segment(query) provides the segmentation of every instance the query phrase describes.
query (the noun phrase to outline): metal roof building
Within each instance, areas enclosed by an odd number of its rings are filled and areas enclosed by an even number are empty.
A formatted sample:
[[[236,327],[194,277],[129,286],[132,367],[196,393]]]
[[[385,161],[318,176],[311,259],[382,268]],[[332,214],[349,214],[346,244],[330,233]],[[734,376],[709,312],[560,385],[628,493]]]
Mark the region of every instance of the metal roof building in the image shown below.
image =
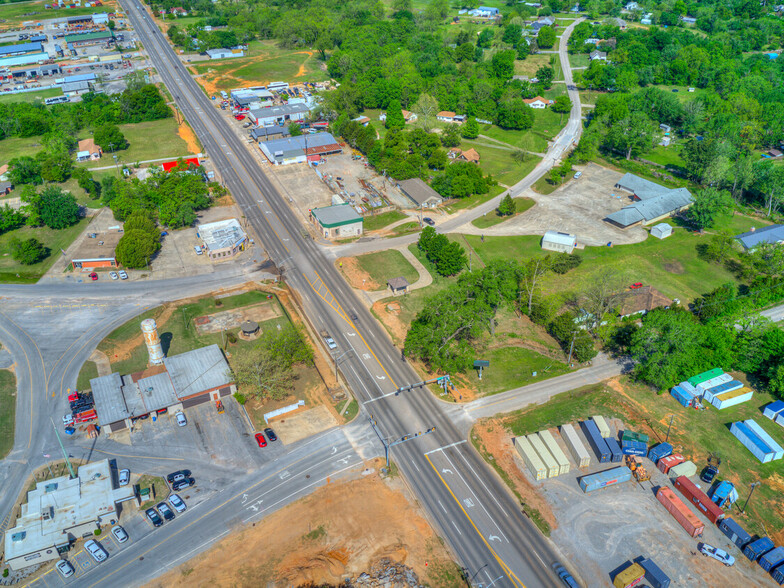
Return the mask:
[[[208,255],[212,259],[229,258],[244,250],[247,245],[249,240],[245,232],[237,219],[229,219],[201,225],[198,228],[197,235],[202,241]]]
[[[309,155],[324,155],[343,152],[337,140],[329,133],[317,133],[285,138],[277,139],[259,143],[259,147],[270,162],[277,164],[304,163]]]
[[[609,214],[605,220],[624,229],[637,224],[647,225],[661,220],[686,209],[693,204],[693,199],[688,189],[684,188],[671,189],[632,174],[626,173],[614,187],[631,192],[636,201],[616,212]]]
[[[319,208],[315,208],[311,210],[311,221],[319,227],[325,238],[334,238],[352,236],[357,236],[363,234],[363,219],[354,209],[349,203]]]
[[[572,253],[577,244],[577,239],[575,235],[556,231],[549,230],[543,235],[541,246],[543,250],[547,250],[566,253]]]
[[[22,55],[28,53],[39,53],[43,51],[43,47],[41,42],[26,42],[28,43],[23,43],[4,46],[0,46],[0,57],[4,57],[18,55]]]
[[[36,53],[4,57],[0,57],[0,68],[10,67],[33,64],[49,60],[51,56],[46,52],[39,53]]]
[[[65,83],[61,85],[62,92],[65,94],[72,93],[82,93],[90,91],[90,86],[88,81],[84,81],[77,82]]]
[[[403,180],[397,183],[403,193],[418,207],[435,207],[443,202],[443,197],[418,177],[413,179]]]
[[[779,244],[784,242],[784,225],[773,225],[757,229],[735,236],[735,237],[743,246],[746,250],[750,250],[762,244]]]
[[[59,85],[78,82],[86,81],[90,82],[96,80],[96,74],[92,73],[85,73],[87,74],[82,74],[67,76],[57,80],[55,80],[55,84]]]

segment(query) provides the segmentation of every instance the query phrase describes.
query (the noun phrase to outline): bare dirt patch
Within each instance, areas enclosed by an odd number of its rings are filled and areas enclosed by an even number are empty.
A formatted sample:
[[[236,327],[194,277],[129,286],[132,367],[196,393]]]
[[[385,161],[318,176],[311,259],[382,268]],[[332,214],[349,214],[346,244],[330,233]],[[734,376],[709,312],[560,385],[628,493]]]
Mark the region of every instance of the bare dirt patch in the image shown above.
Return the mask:
[[[447,553],[430,526],[406,495],[399,480],[385,481],[373,474],[360,479],[329,484],[309,496],[271,515],[252,527],[247,527],[223,540],[207,552],[189,561],[149,585],[164,587],[195,585],[253,587],[270,585],[289,586],[339,584],[347,577],[357,577],[384,558],[411,567],[422,582],[435,586],[453,586],[437,570],[453,566]]]
[[[368,291],[374,291],[379,289],[381,285],[374,281],[369,274],[360,267],[356,258],[352,257],[342,257],[337,260],[337,265],[339,269],[353,288]]]
[[[247,80],[234,75],[238,70],[246,68],[255,63],[279,59],[280,55],[269,56],[260,55],[253,57],[245,57],[238,59],[238,66],[234,68],[227,70],[219,74],[214,70],[210,69],[203,75],[198,75],[195,70],[190,70],[194,74],[198,83],[202,85],[209,94],[219,94],[221,85],[227,84],[239,88],[257,86],[259,83],[266,84],[274,80],[269,79]],[[291,53],[291,55],[306,55],[303,61],[294,77],[302,77],[307,73],[305,67],[305,61],[314,54],[312,51],[299,51]]]
[[[667,272],[675,274],[684,274],[685,270],[682,264],[677,261],[667,263],[663,264],[663,267]]]
[[[258,323],[266,321],[278,317],[282,314],[277,306],[267,302],[263,302],[258,304],[198,317],[194,319],[197,328],[200,333],[217,333],[223,330],[231,329],[239,326],[245,321],[254,321]]]
[[[189,125],[183,121],[178,128],[178,134],[187,144],[188,148],[191,153],[196,154],[201,152],[201,148],[195,134]]]
[[[398,302],[391,302],[379,301],[373,304],[372,309],[376,316],[382,321],[389,331],[392,336],[394,341],[401,343],[404,341],[408,331],[408,327],[399,319],[400,307]]]

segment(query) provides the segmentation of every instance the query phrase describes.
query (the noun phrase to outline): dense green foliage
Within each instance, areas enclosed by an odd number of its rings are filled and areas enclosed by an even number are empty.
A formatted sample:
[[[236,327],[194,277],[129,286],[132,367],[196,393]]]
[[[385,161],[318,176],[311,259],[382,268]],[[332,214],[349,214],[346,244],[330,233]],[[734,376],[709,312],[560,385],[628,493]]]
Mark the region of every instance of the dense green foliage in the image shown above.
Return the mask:
[[[23,210],[27,217],[26,223],[30,226],[39,226],[44,225],[54,229],[61,229],[77,224],[81,215],[80,208],[72,194],[64,191],[56,185],[48,185],[39,192],[30,184],[21,189],[20,198],[24,203]]]
[[[17,238],[13,238],[10,242],[11,254],[14,260],[24,265],[32,265],[41,261],[50,255],[49,249],[47,248],[35,238],[29,238],[25,240],[21,240]]]
[[[425,227],[420,235],[418,242],[419,249],[423,251],[427,257],[435,266],[437,272],[444,276],[450,276],[458,274],[464,268],[467,263],[467,257],[464,250],[460,244],[449,240],[445,235],[437,233],[433,227]]]
[[[118,262],[122,265],[129,268],[142,268],[147,267],[149,262],[152,257],[160,248],[160,241],[155,236],[141,229],[125,230],[123,236],[119,241],[115,251]]]
[[[95,129],[93,138],[96,144],[100,146],[105,153],[112,153],[119,150],[127,149],[129,144],[116,124],[107,122],[99,126]]]

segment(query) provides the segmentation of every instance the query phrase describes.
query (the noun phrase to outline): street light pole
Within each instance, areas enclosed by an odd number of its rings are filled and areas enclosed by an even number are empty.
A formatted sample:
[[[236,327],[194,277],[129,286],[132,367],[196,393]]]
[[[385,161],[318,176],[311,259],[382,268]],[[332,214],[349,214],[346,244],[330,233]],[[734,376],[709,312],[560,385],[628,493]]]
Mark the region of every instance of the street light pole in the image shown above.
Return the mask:
[[[752,495],[753,495],[755,488],[762,484],[758,481],[750,484],[750,492],[742,509],[741,510],[741,514],[745,514],[746,508]]]
[[[669,436],[671,429],[674,417],[674,414],[670,414],[670,419],[668,427],[668,429],[666,437],[665,442],[668,442]]]

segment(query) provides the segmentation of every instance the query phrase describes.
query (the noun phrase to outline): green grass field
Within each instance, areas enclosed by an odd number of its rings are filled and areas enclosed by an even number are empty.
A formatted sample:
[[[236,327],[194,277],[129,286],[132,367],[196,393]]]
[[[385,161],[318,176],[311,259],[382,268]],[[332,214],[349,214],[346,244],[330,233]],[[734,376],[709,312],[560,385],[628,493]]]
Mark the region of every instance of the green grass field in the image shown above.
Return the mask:
[[[590,59],[588,54],[569,54],[569,61],[572,68],[579,67],[587,67],[590,63]]]
[[[4,103],[23,102],[31,103],[38,101],[42,101],[47,98],[63,95],[61,89],[57,88],[47,88],[31,92],[17,93],[13,94],[9,93],[4,93],[0,95],[0,104]]]
[[[686,165],[685,161],[681,158],[680,153],[683,144],[676,143],[666,147],[658,145],[649,152],[642,156],[642,158],[662,165],[685,169]]]
[[[41,136],[34,136],[25,138],[11,137],[0,141],[0,165],[6,164],[12,159],[24,156],[35,156],[38,152],[42,150],[41,140]]]
[[[537,152],[544,152],[547,147],[547,139],[534,132],[534,129],[526,131],[522,130],[505,130],[493,125],[482,124],[480,127],[480,134],[502,142],[512,147],[525,148],[530,151]],[[535,125],[539,117],[540,111],[535,112]],[[480,136],[476,141],[487,141]],[[539,123],[544,127],[543,123]]]
[[[46,4],[52,4],[48,1],[39,2],[20,2],[4,4],[0,4],[0,31],[18,28],[23,22],[30,21],[37,22],[48,19],[63,18],[103,12],[114,12],[114,3],[103,3],[103,6],[64,8],[56,10],[44,8]]]
[[[4,370],[0,370],[0,459],[3,459],[10,451],[14,444],[15,422],[16,394],[16,378],[12,371]]]
[[[89,219],[82,219],[76,225],[60,230],[54,230],[47,227],[23,227],[0,235],[0,282],[9,283],[28,283],[35,282],[45,274],[60,254],[61,249],[66,249],[86,227]],[[13,260],[10,253],[10,241],[14,238],[24,240],[33,237],[37,239],[52,251],[46,259],[36,264],[27,266],[20,264]]]
[[[476,388],[481,396],[491,395],[557,376],[567,372],[568,368],[564,362],[558,361],[525,348],[509,346],[497,348],[484,352],[477,352],[477,359],[489,360],[490,366],[483,370],[482,380],[478,380],[478,370],[473,370],[467,373],[465,378],[472,387]]]
[[[537,156],[528,154],[529,159],[520,164],[512,158],[513,151],[500,145],[499,148],[490,147],[491,143],[486,141],[479,145],[480,139],[476,141],[464,140],[462,144],[463,148],[473,147],[481,156],[480,166],[485,173],[489,174],[497,181],[507,186],[511,186],[518,182],[534,169],[540,160]]]
[[[396,236],[402,236],[416,232],[422,229],[421,228],[418,222],[408,222],[397,226],[392,229],[392,233]]]
[[[356,257],[357,261],[361,269],[369,274],[370,278],[380,286],[375,290],[382,290],[386,289],[388,280],[395,277],[403,277],[411,284],[415,283],[419,277],[418,273],[400,251],[394,250],[388,250],[363,255]]]
[[[784,444],[784,430],[762,415],[761,409],[773,399],[770,395],[758,392],[750,402],[719,411],[710,406],[705,412],[683,409],[668,393],[658,395],[648,387],[635,383],[625,377],[620,380],[624,394],[600,384],[558,395],[549,402],[540,406],[533,406],[508,415],[503,422],[514,435],[522,435],[586,418],[596,414],[620,418],[635,430],[651,435],[651,444],[665,440],[670,413],[674,415],[673,427],[669,439],[687,459],[691,459],[701,470],[711,452],[719,453],[722,460],[720,478],[729,480],[735,484],[742,498],[747,495],[750,482],[762,481],[744,516],[734,507],[730,514],[751,533],[763,535],[780,532],[784,525],[784,513],[781,509],[781,469],[780,462],[761,464],[729,431],[730,423],[740,420],[753,419],[775,439]]]
[[[487,194],[475,195],[455,201],[446,206],[445,209],[450,215],[457,211],[472,208],[489,200],[505,191],[503,186],[498,185],[490,188],[489,192]]]
[[[120,125],[120,129],[129,144],[129,149],[115,152],[121,164],[131,165],[136,162],[170,157],[174,159],[181,156],[189,156],[191,153],[186,142],[178,134],[178,125],[174,118],[139,123]],[[111,152],[107,151],[99,161],[84,162],[79,164],[90,168],[112,166],[114,162]],[[80,139],[90,136],[89,132],[84,131],[80,135]]]
[[[514,215],[510,216],[500,216],[497,210],[487,214],[473,221],[472,224],[478,228],[482,229],[491,227],[503,222],[523,213],[535,205],[535,201],[526,197],[514,198],[513,201],[516,207],[516,211]]]
[[[401,212],[396,210],[381,213],[381,214],[365,216],[363,219],[363,228],[365,232],[377,230],[381,229],[397,221],[407,218],[407,216]]]

